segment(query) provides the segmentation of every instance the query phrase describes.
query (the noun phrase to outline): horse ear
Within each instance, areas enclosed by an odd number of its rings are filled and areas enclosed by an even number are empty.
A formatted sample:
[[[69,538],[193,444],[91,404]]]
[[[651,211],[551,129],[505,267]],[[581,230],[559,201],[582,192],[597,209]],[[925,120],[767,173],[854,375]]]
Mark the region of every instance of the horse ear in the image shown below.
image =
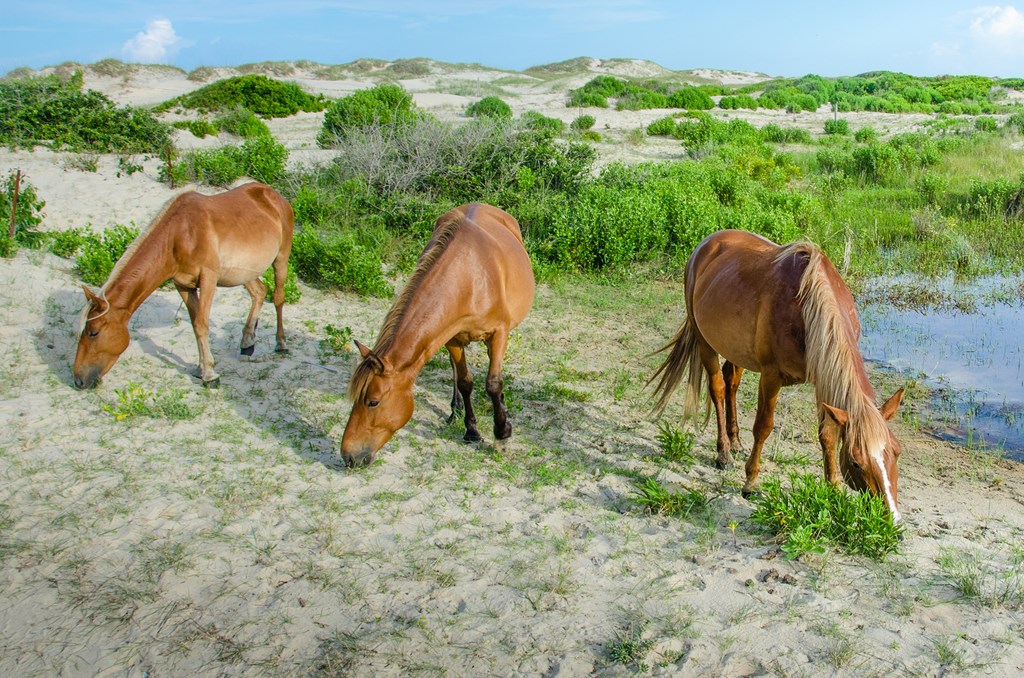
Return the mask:
[[[823,405],[826,415],[841,427],[845,427],[848,422],[849,417],[846,411],[841,409],[836,408],[825,403]]]
[[[902,401],[905,388],[901,388],[896,392],[879,408],[883,418],[887,421],[891,419],[895,414]]]
[[[93,292],[88,286],[82,284],[81,287],[85,294],[87,301],[93,303],[99,303],[100,297]]]
[[[384,367],[383,363],[377,355],[370,349],[357,340],[353,340],[360,353],[363,360],[369,360],[371,363],[376,374],[382,374],[384,371]]]

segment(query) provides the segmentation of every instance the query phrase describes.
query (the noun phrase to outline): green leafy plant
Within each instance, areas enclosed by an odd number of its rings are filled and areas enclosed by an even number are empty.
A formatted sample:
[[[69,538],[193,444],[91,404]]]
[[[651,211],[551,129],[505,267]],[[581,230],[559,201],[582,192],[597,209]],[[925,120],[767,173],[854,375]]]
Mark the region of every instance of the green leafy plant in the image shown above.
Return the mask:
[[[696,435],[691,431],[685,431],[680,427],[661,419],[658,424],[658,431],[656,439],[661,448],[662,455],[665,459],[682,464],[686,470],[690,469],[696,460],[693,451],[696,441]]]
[[[788,557],[797,557],[803,553],[816,551],[825,546],[834,546],[849,553],[866,556],[878,560],[897,550],[903,529],[899,524],[895,525],[883,498],[867,493],[849,493],[814,475],[791,473],[789,477],[789,487],[785,488],[779,478],[769,478],[763,482],[760,492],[754,495],[755,509],[751,515],[751,520],[782,538],[782,548]]]
[[[139,384],[130,380],[123,389],[114,389],[116,401],[112,403],[105,403],[101,405],[102,410],[112,416],[118,421],[137,416],[149,415],[151,411],[148,401],[153,395]]]
[[[367,89],[360,90],[338,100],[325,111],[323,126],[317,137],[318,145],[325,148],[335,145],[352,130],[377,125],[389,128],[402,126],[413,121],[417,115],[411,95],[398,85],[383,84]]]
[[[298,302],[301,298],[301,290],[298,286],[298,280],[297,275],[293,267],[289,266],[286,276],[284,288],[285,296],[284,300],[286,304],[292,304]],[[271,298],[275,289],[275,279],[273,267],[271,266],[263,273],[262,280],[267,288],[267,299]]]
[[[594,125],[596,121],[593,115],[585,114],[575,117],[570,124],[570,128],[575,131],[579,131],[590,130]]]
[[[353,333],[350,327],[346,326],[340,327],[336,327],[328,323],[324,328],[325,337],[320,342],[320,348],[322,353],[332,355],[336,355],[345,354],[351,352],[353,347]]]
[[[88,284],[96,286],[104,284],[116,263],[138,235],[139,231],[134,225],[128,226],[117,224],[100,234],[84,234],[80,243],[75,261],[76,266],[83,280]]]
[[[703,492],[695,488],[685,488],[676,492],[664,487],[654,478],[647,478],[637,484],[634,493],[635,501],[643,507],[648,512],[661,515],[686,516],[703,511],[709,506],[710,500]]]
[[[36,248],[41,244],[43,237],[36,229],[43,219],[42,211],[46,202],[38,198],[35,188],[27,180],[25,176],[16,170],[11,170],[0,184],[0,256],[9,257],[13,255],[19,245]],[[14,237],[10,238],[10,224],[13,215]],[[17,196],[17,203],[15,208],[15,196]]]
[[[826,120],[824,126],[824,133],[828,135],[841,135],[845,136],[850,134],[849,121],[843,118],[835,118],[837,119]]]

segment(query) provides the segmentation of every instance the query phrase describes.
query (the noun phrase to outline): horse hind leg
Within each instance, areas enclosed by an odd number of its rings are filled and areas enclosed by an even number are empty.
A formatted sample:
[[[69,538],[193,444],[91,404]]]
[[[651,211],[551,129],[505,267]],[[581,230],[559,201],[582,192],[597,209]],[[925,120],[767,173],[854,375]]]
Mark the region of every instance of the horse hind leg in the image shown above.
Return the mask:
[[[496,440],[503,440],[509,438],[512,433],[512,426],[505,401],[503,390],[502,368],[503,358],[507,347],[508,333],[502,329],[493,333],[487,343],[490,360],[486,388],[488,394],[492,401],[494,417],[494,435]]]
[[[468,370],[464,346],[454,343],[450,343],[446,345],[449,351],[455,374],[456,389],[461,397],[465,411],[464,421],[466,429],[463,439],[467,442],[475,442],[481,440],[472,403],[473,380]],[[453,410],[451,418],[455,416],[455,409],[456,399],[453,395]]]
[[[726,360],[723,366],[723,376],[725,384],[726,423],[731,454],[741,453],[743,449],[739,434],[737,399],[737,393],[744,369]]]
[[[726,386],[718,356],[711,347],[703,343],[699,347],[701,361],[708,376],[708,393],[715,410],[717,427],[717,457],[715,465],[720,471],[732,466],[732,460],[725,411]]]
[[[244,356],[252,356],[254,352],[259,314],[267,293],[267,288],[260,278],[255,278],[244,285],[251,298],[251,307],[243,331],[240,347],[240,354]]]
[[[275,287],[272,299],[275,307],[277,324],[276,333],[276,341],[275,352],[284,354],[288,352],[283,321],[283,309],[285,301],[285,289],[287,277],[288,259],[289,251],[278,255],[273,264]]]

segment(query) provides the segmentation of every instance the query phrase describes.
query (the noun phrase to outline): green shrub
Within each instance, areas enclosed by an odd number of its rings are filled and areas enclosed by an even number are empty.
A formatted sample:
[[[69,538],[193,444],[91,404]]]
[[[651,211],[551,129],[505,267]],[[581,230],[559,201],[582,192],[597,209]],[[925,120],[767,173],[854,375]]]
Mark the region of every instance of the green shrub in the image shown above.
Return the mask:
[[[748,94],[739,94],[741,95],[725,96],[721,97],[718,103],[719,108],[729,110],[744,109],[757,110],[759,107],[758,101]]]
[[[300,277],[310,283],[353,291],[371,296],[386,297],[394,293],[392,287],[383,277],[380,252],[358,243],[350,232],[332,233],[317,233],[313,228],[305,228],[295,235],[290,262]]]
[[[877,141],[879,137],[877,130],[870,126],[866,126],[858,129],[854,134],[854,139],[859,143],[869,143]]]
[[[849,493],[815,475],[791,473],[789,477],[789,488],[784,488],[779,478],[767,478],[762,484],[760,492],[753,496],[755,508],[751,516],[752,521],[784,539],[782,548],[789,558],[820,550],[827,546],[834,546],[846,552],[880,560],[897,549],[903,529],[901,525],[895,525],[883,498],[867,493]]]
[[[846,119],[840,118],[828,120],[824,123],[824,133],[828,135],[841,135],[846,136],[850,134],[849,122]]]
[[[706,510],[710,501],[704,493],[695,488],[685,488],[676,492],[664,487],[655,478],[648,478],[636,485],[634,492],[635,501],[651,514],[680,516],[685,517],[695,513],[699,513]]]
[[[172,124],[176,129],[185,129],[198,138],[204,138],[209,135],[215,135],[219,133],[219,127],[214,123],[205,119],[200,119],[196,120],[177,121]]]
[[[773,124],[766,124],[760,130],[761,136],[764,141],[772,143],[795,143],[808,144],[812,143],[812,138],[808,130],[800,128],[783,128]]]
[[[242,107],[236,107],[216,119],[215,123],[218,128],[224,131],[246,139],[260,137],[273,137],[266,123],[258,118],[252,111]]]
[[[681,108],[689,110],[711,110],[714,106],[714,102],[704,89],[696,87],[687,86],[676,90],[669,94],[667,102],[669,108]]]
[[[326,110],[322,128],[317,137],[318,144],[323,148],[334,146],[352,130],[375,126],[381,126],[387,128],[398,128],[414,121],[417,116],[411,95],[398,85],[382,84],[371,88],[360,90],[335,102]]]
[[[572,130],[579,131],[590,130],[596,122],[594,116],[586,114],[577,117],[570,123],[570,127]]]
[[[284,146],[275,142],[272,137],[258,136],[245,139],[241,146],[227,146],[215,149],[199,150],[188,153],[175,164],[172,171],[175,184],[181,184],[193,181],[215,186],[227,186],[244,175],[263,183],[274,184],[284,173],[288,152]],[[162,165],[158,175],[161,181],[169,181],[166,165]]]
[[[996,132],[998,129],[998,123],[996,119],[990,116],[982,116],[975,119],[975,128],[981,132]]]
[[[35,248],[41,244],[43,236],[35,229],[42,221],[42,212],[46,202],[38,198],[35,189],[24,174],[19,177],[17,170],[10,170],[7,176],[0,184],[0,236],[4,238],[2,256],[9,257],[13,255],[19,245]],[[14,236],[13,241],[9,238],[12,209],[16,190],[17,194],[17,206],[14,212]]]
[[[565,125],[563,121],[557,118],[547,116],[535,111],[526,111],[520,117],[521,122],[526,129],[542,132],[555,136],[559,135],[564,131]]]
[[[607,108],[609,104],[606,96],[594,91],[571,90],[567,98],[566,106],[572,108],[583,108],[588,107]]]
[[[107,96],[93,90],[83,91],[82,73],[77,71],[68,79],[53,75],[0,82],[0,143],[13,147],[30,148],[34,145],[46,145],[55,150],[64,149],[80,152],[109,153],[154,153],[162,151],[170,142],[170,127],[157,120],[149,109],[116,106]]]
[[[298,302],[301,298],[301,291],[298,285],[297,275],[293,266],[289,266],[286,275],[284,290],[285,294],[284,300],[286,304],[292,304]],[[263,273],[262,280],[268,289],[267,298],[270,300],[276,288],[273,266],[271,266]]]
[[[1016,130],[1018,134],[1024,134],[1024,112],[1016,112],[1010,116],[1005,123],[1007,128]]]
[[[138,230],[133,224],[129,227],[117,224],[100,234],[89,233],[85,235],[80,245],[75,264],[83,280],[89,285],[100,286],[105,283],[116,263],[139,234]]]
[[[324,110],[327,104],[322,94],[315,96],[306,93],[298,84],[271,79],[264,75],[250,74],[220,80],[157,106],[154,110],[161,112],[180,106],[187,109],[208,112],[222,111],[242,107],[262,117],[286,117],[301,111],[314,112]]]
[[[468,106],[465,112],[468,117],[480,117],[484,116],[498,119],[511,120],[513,114],[510,106],[504,101],[496,96],[487,96]]]
[[[62,231],[54,231],[49,234],[48,243],[49,250],[57,256],[64,258],[69,259],[75,256],[86,239],[86,233],[84,229],[80,227],[73,227]]]

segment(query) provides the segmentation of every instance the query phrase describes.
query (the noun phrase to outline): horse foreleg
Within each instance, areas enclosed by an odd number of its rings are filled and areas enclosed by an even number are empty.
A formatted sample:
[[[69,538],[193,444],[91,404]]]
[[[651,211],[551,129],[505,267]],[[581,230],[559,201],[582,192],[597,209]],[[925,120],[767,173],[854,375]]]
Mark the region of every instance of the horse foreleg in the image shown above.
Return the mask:
[[[446,345],[451,363],[453,374],[453,393],[451,401],[451,412],[448,418],[448,423],[452,422],[456,419],[457,415],[463,412],[463,400],[459,390],[459,374],[457,362],[455,356],[455,352],[459,348]]]
[[[769,373],[762,373],[759,382],[758,404],[753,431],[754,438],[753,447],[745,465],[746,481],[742,491],[742,496],[747,497],[757,490],[760,459],[763,446],[772,430],[774,423],[774,415],[778,394],[781,388],[781,379]]]
[[[742,445],[739,435],[737,399],[737,393],[744,369],[726,360],[723,366],[723,375],[726,392],[726,421],[731,452],[735,453],[742,452]]]
[[[456,393],[461,396],[465,411],[464,423],[467,429],[463,439],[468,442],[480,441],[481,437],[477,428],[476,419],[472,404],[473,379],[468,370],[464,346],[456,343],[445,344],[449,352],[455,375]],[[453,394],[453,408],[450,420],[455,416],[456,398]]]
[[[489,367],[486,385],[486,390],[492,402],[494,421],[494,434],[496,440],[508,439],[512,433],[512,425],[509,419],[503,392],[502,365],[508,342],[508,333],[501,328],[493,333],[487,342],[489,357]]]
[[[267,288],[260,278],[255,278],[243,285],[251,297],[251,307],[243,331],[240,347],[240,354],[246,356],[252,356],[254,352],[259,315],[267,293]]]
[[[841,477],[837,461],[836,450],[837,435],[839,430],[838,424],[825,413],[824,407],[819,405],[819,441],[823,454],[824,473],[827,481],[837,486],[840,484]]]
[[[275,351],[279,353],[288,353],[283,322],[283,308],[285,301],[285,290],[287,275],[287,267],[288,257],[286,252],[284,255],[280,254],[273,263],[275,287],[272,299],[275,306],[277,323],[276,332],[276,346]]]
[[[198,296],[198,303],[193,319],[193,327],[198,346],[200,378],[206,387],[215,387],[219,385],[219,377],[214,368],[214,362],[208,341],[209,327],[209,319],[215,293],[217,280],[216,274],[208,269],[203,269],[199,275]]]

